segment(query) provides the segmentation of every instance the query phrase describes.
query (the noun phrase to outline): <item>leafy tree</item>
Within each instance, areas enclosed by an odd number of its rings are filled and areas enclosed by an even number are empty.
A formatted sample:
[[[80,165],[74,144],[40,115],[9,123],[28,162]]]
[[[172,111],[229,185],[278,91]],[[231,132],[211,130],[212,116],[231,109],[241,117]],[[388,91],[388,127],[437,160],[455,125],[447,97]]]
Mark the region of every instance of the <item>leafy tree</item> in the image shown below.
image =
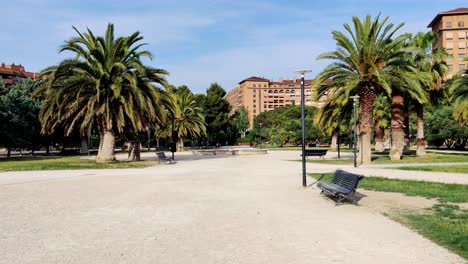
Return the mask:
[[[319,55],[318,59],[330,59],[334,61],[319,74],[316,80],[317,91],[319,96],[336,89],[343,89],[348,94],[359,94],[359,139],[360,145],[359,152],[359,159],[364,163],[371,163],[371,135],[373,124],[373,105],[377,94],[381,91],[390,94],[392,90],[392,84],[396,82],[415,85],[413,80],[405,74],[408,64],[402,60],[406,53],[399,48],[409,35],[402,35],[395,37],[396,32],[402,27],[403,23],[396,25],[387,22],[388,17],[381,20],[379,15],[373,21],[369,15],[363,20],[353,16],[353,28],[345,22],[344,27],[347,34],[337,31],[332,31],[337,47],[336,51],[326,53]]]
[[[36,81],[29,79],[20,79],[18,82],[7,90],[4,90],[4,94],[0,96],[0,145],[6,147],[8,151],[7,156],[9,157],[12,148],[30,148],[32,151],[43,143],[40,133],[40,124],[38,118],[39,111],[41,104],[40,100],[32,97],[32,93],[37,87],[43,83],[43,80]]]
[[[229,115],[231,109],[230,105],[224,97],[226,93],[224,89],[220,85],[216,83],[212,83],[208,89],[206,95],[199,95],[195,96],[196,103],[203,108],[203,114],[205,117],[205,121],[207,125],[207,135],[208,145],[219,144],[224,144],[230,138],[231,126],[230,122]]]
[[[53,133],[60,125],[64,125],[66,135],[79,128],[80,134],[85,135],[89,126],[96,126],[100,135],[100,143],[96,162],[108,162],[115,159],[114,151],[116,134],[131,131],[136,133],[146,131],[158,123],[163,123],[166,117],[164,108],[170,107],[170,101],[164,92],[154,84],[167,85],[164,76],[168,74],[165,70],[148,67],[142,63],[141,58],[152,58],[151,53],[140,48],[145,44],[139,43],[143,38],[138,31],[127,37],[114,38],[114,26],[109,23],[105,36],[95,36],[90,29],[83,33],[74,28],[78,36],[67,41],[59,52],[67,51],[74,54],[74,58],[64,60],[58,65],[44,70],[43,74],[50,74],[51,79],[42,89],[45,95],[45,99],[40,114],[43,133]]]
[[[239,133],[240,133],[242,138],[245,137],[245,133],[247,129],[248,129],[250,125],[248,117],[248,113],[247,109],[243,106],[237,110],[234,114],[232,118],[234,124],[238,132]]]
[[[426,121],[427,119],[426,125],[427,137],[430,144],[440,147],[444,145],[448,148],[466,149],[465,148],[468,141],[468,126],[459,126],[458,122],[453,118],[454,111],[453,106],[441,106],[434,109],[427,114]]]

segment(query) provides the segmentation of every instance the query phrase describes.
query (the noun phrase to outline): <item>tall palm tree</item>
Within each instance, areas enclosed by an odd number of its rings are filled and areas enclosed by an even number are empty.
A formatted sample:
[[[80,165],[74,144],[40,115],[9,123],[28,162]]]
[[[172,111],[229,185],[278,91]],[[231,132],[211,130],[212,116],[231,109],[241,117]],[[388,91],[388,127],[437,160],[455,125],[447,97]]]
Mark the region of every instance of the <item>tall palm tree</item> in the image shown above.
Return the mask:
[[[381,152],[385,151],[384,141],[385,129],[389,126],[390,112],[390,106],[388,98],[385,94],[378,94],[375,101],[373,110],[375,129],[374,137],[375,137],[375,152]]]
[[[40,115],[43,133],[51,133],[63,124],[67,135],[77,128],[83,135],[90,126],[96,126],[100,134],[100,142],[98,154],[96,158],[96,162],[108,162],[115,159],[114,150],[116,134],[131,130],[136,132],[145,131],[156,123],[162,123],[166,117],[164,108],[171,104],[164,91],[156,87],[155,84],[166,85],[165,75],[169,74],[165,70],[153,68],[144,65],[140,59],[145,58],[153,59],[151,53],[140,49],[146,44],[140,43],[143,38],[138,31],[127,37],[114,38],[114,26],[109,23],[105,36],[95,36],[90,29],[83,33],[74,28],[78,36],[70,39],[61,47],[60,52],[67,51],[74,54],[74,58],[62,61],[59,65],[45,69],[42,73],[51,75],[50,81],[42,89],[46,96]]]
[[[427,103],[438,103],[436,101],[441,99],[441,94],[444,88],[443,81],[444,76],[448,71],[448,67],[446,63],[446,59],[448,55],[444,48],[440,48],[432,49],[432,44],[437,41],[437,34],[430,32],[424,33],[420,32],[413,36],[408,46],[414,50],[412,51],[415,66],[421,71],[426,72],[430,74],[430,78],[429,82],[423,82],[421,83],[423,87],[429,94],[430,99]],[[424,105],[415,99],[414,103],[417,119],[416,123],[417,127],[417,141],[416,143],[417,147],[416,156],[418,157],[426,155],[425,145],[424,122]]]
[[[202,113],[202,108],[198,107],[191,93],[185,94],[171,94],[174,106],[172,110],[169,115],[172,116],[172,120],[168,122],[166,127],[165,132],[166,137],[171,137],[173,133],[179,143],[179,147],[183,147],[183,139],[187,137],[201,137],[206,135],[206,126],[205,119]]]
[[[468,70],[464,70],[464,71],[454,77],[452,84],[450,86],[451,99],[455,106],[454,115],[455,120],[457,120],[462,127],[468,125]]]
[[[379,14],[373,21],[369,15],[362,22],[358,17],[353,17],[353,30],[349,24],[343,24],[347,34],[337,31],[332,32],[338,50],[319,55],[318,59],[330,59],[335,61],[324,69],[317,77],[318,95],[321,96],[334,87],[340,87],[340,89],[348,90],[348,94],[359,94],[359,139],[360,145],[359,152],[359,158],[362,163],[371,163],[371,135],[373,124],[373,105],[378,91],[384,91],[390,95],[392,88],[392,81],[398,81],[402,83],[411,81],[405,74],[407,65],[402,59],[407,53],[400,48],[402,43],[407,39],[408,35],[395,36],[396,32],[402,27],[403,23],[396,25],[387,22],[388,17],[381,20]]]

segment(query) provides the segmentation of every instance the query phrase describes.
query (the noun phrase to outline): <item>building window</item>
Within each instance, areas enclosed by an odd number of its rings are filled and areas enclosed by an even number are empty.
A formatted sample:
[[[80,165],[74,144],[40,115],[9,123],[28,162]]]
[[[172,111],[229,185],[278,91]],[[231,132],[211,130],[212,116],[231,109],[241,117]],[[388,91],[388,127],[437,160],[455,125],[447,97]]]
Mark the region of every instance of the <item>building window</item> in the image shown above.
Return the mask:
[[[446,32],[446,36],[445,34],[447,40],[452,40],[453,38],[453,32]]]
[[[256,103],[256,100],[254,98],[253,103]]]
[[[453,70],[453,65],[449,64],[448,67],[449,72],[452,72]]]
[[[464,60],[465,56],[465,54],[463,53],[459,53],[458,56],[459,60]]]
[[[256,87],[256,84],[253,84],[253,87]]]
[[[458,38],[460,39],[464,39],[465,37],[465,32],[458,32]]]
[[[446,47],[446,49],[451,50],[449,49],[453,49],[453,42],[447,42]]]
[[[256,98],[256,94],[253,94],[253,98]]]
[[[255,108],[253,111],[254,114],[256,113],[256,112]],[[255,116],[255,115],[254,115],[254,116]]]
[[[459,21],[458,23],[458,27],[464,27],[464,21]]]
[[[447,59],[448,60],[450,61],[453,60],[453,55],[452,54],[448,54]]]
[[[447,22],[446,24],[446,28],[452,28],[452,23],[451,22]]]
[[[459,42],[458,44],[458,48],[461,49],[465,49],[466,45],[466,43],[464,42]]]
[[[289,93],[289,90],[286,90],[285,93]]]
[[[465,68],[465,64],[459,64],[459,70],[463,70]]]
[[[264,104],[263,108],[267,108],[267,106],[268,105]]]
[[[265,85],[264,83],[264,87],[267,87],[266,83]]]

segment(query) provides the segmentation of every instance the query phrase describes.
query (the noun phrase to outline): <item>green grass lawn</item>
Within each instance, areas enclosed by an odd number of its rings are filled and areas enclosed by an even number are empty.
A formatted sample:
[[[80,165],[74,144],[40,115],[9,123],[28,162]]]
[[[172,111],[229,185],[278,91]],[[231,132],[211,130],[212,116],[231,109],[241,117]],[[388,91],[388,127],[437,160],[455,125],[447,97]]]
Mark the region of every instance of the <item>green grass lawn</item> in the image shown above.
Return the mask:
[[[425,171],[440,172],[461,173],[467,173],[468,175],[468,165],[452,165],[448,166],[413,166],[415,167],[406,166],[394,168],[391,169],[409,170],[414,171]]]
[[[151,166],[158,163],[155,161],[120,161],[104,164],[96,164],[95,160],[81,159],[78,157],[17,157],[9,159],[3,158],[0,159],[0,171],[17,171],[40,170],[65,170],[69,169],[73,170],[86,169],[104,169],[127,168],[141,168]]]
[[[431,208],[427,208],[426,212],[405,212],[395,218],[421,234],[439,244],[448,248],[468,260],[468,210],[462,209],[457,204],[447,204],[447,202],[454,203],[468,203],[468,185],[438,183],[410,180],[404,180],[370,177],[366,177],[360,181],[359,187],[368,190],[387,192],[395,192],[413,196],[420,196],[437,199],[440,203],[435,205]],[[323,176],[322,181],[330,181],[332,177],[332,173],[322,174],[320,173],[308,174],[316,179]]]
[[[433,163],[456,162],[468,162],[468,155],[464,154],[454,154],[432,153],[427,153],[427,157],[416,157],[413,152],[408,155],[404,155],[401,160],[395,161],[391,161],[386,152],[382,154],[386,156],[376,157],[373,158],[372,164],[382,164],[405,163],[409,164],[414,163]],[[326,164],[352,164],[354,160],[350,159],[344,159],[338,160],[310,158],[306,162]]]

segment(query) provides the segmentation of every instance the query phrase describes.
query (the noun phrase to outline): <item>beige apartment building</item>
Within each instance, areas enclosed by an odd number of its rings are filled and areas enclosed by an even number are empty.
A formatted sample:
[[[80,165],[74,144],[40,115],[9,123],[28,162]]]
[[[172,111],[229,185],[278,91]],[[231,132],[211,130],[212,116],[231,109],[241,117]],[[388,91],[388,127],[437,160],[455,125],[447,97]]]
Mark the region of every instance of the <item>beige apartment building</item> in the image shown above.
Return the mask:
[[[301,82],[300,78],[274,81],[254,76],[249,78],[242,80],[237,87],[233,89],[226,94],[226,98],[232,107],[232,112],[234,112],[243,106],[248,110],[248,114],[250,125],[252,128],[254,117],[265,111],[269,111],[282,106],[294,104],[299,105],[301,104]],[[320,98],[317,101],[313,100],[313,92],[311,88],[311,84],[312,80],[305,80],[305,105],[320,107],[325,103],[329,96],[324,96]]]
[[[449,54],[449,58],[446,60],[449,67],[449,71],[446,77],[450,78],[459,71],[466,68],[468,64],[468,61],[463,60],[468,56],[468,8],[460,8],[443,12],[436,15],[436,17],[432,20],[428,26],[433,32],[437,33],[439,37],[438,41],[433,48],[444,47]]]

